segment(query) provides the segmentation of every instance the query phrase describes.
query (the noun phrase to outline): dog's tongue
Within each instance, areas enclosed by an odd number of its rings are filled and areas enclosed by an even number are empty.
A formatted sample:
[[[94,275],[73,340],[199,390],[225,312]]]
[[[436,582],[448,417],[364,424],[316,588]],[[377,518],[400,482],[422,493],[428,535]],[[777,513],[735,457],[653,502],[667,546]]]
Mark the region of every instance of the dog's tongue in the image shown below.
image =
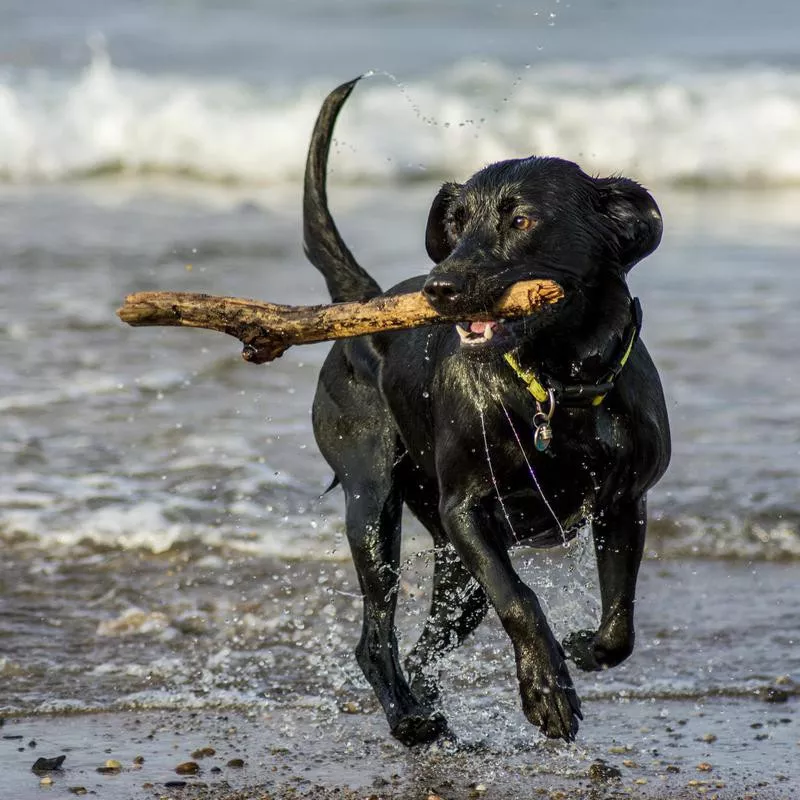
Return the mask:
[[[487,327],[491,327],[496,323],[489,321],[474,321],[470,323],[469,330],[471,332],[479,335],[483,335]]]

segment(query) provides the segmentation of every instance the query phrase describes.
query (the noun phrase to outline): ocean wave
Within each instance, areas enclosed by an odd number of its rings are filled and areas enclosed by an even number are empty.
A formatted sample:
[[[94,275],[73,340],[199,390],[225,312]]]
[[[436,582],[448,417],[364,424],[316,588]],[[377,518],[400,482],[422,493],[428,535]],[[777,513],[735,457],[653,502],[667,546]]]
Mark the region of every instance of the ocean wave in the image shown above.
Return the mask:
[[[553,65],[516,71],[495,63],[465,62],[425,80],[402,86],[382,75],[361,84],[341,120],[332,166],[340,182],[404,181],[463,176],[491,161],[534,153],[559,155],[576,160],[591,173],[625,173],[652,184],[755,187],[800,186],[800,71],[752,65],[726,69],[692,68],[686,65]],[[82,73],[69,78],[46,73],[0,72],[0,179],[10,182],[61,182],[95,177],[165,175],[175,178],[247,185],[297,184],[302,176],[308,136],[323,95],[334,86],[315,82],[296,87],[203,80],[179,76],[151,75],[119,69],[100,51]]]
[[[732,517],[712,519],[691,515],[670,519],[662,518],[650,523],[648,534],[648,551],[651,556],[666,558],[701,558],[762,561],[800,561],[800,528],[795,521],[779,517],[768,519],[751,519]]]
[[[188,514],[186,507],[165,509],[155,501],[145,501],[135,506],[118,506],[92,510],[72,510],[71,518],[60,522],[53,520],[53,510],[49,503],[45,508],[18,508],[5,512],[0,520],[0,542],[5,547],[17,547],[27,550],[41,550],[60,557],[81,548],[86,551],[139,551],[159,555],[184,549],[198,549],[204,557],[215,552],[292,560],[300,560],[310,556],[323,560],[341,561],[347,558],[347,548],[342,546],[340,526],[335,519],[307,519],[302,515],[275,514],[271,508],[261,514],[269,518],[266,523],[256,527],[256,523],[264,520],[248,520],[252,525],[248,526],[240,519],[230,522],[173,522],[170,512]]]
[[[123,501],[97,508],[86,496],[75,503],[54,503],[51,496],[26,493],[24,499],[8,493],[1,498],[8,507],[0,517],[0,542],[4,547],[46,552],[57,557],[74,552],[77,546],[88,552],[137,551],[160,555],[187,549],[201,558],[214,558],[216,554],[232,556],[340,562],[350,559],[344,539],[343,513],[336,500],[309,495],[303,502],[300,489],[300,508],[292,509],[243,497],[218,509],[212,501],[202,502],[163,496],[129,505]],[[710,518],[698,515],[682,515],[669,518],[656,513],[649,523],[646,557],[653,559],[701,559],[743,561],[800,562],[800,525],[780,515],[774,519]],[[427,534],[409,518],[405,539],[405,567],[429,555]],[[539,564],[542,555],[560,554],[561,551],[531,551],[530,564]],[[572,558],[580,560],[581,547],[573,547]],[[276,486],[272,493],[277,495],[288,487]]]

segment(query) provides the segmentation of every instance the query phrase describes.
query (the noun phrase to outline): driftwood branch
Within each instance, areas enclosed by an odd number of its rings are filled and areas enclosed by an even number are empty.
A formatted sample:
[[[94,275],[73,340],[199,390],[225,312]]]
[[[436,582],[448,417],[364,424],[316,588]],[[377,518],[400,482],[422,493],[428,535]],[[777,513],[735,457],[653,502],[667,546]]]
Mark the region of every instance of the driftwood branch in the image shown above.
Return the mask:
[[[274,304],[240,298],[191,293],[159,292],[140,292],[128,296],[117,314],[125,322],[133,326],[182,326],[208,329],[226,333],[240,340],[244,344],[243,358],[252,363],[264,363],[279,357],[289,346],[449,322],[487,319],[487,311],[467,315],[449,316],[436,313],[421,292],[378,297],[362,302],[349,302],[311,306],[295,306]],[[544,306],[558,301],[563,295],[562,288],[550,280],[534,280],[513,284],[490,314],[496,318],[512,318],[534,313]]]

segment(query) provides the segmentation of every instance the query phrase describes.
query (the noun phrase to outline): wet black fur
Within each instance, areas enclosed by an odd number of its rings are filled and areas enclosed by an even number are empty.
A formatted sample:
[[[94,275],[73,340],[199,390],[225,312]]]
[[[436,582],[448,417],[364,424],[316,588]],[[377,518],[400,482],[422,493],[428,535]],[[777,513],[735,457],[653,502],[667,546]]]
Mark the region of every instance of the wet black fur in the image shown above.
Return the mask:
[[[659,377],[641,339],[603,405],[585,408],[558,407],[552,421],[555,434],[551,449],[543,454],[533,449],[534,400],[502,358],[502,351],[513,348],[521,363],[564,382],[599,382],[620,351],[631,317],[626,271],[658,246],[663,225],[656,203],[641,186],[625,178],[593,179],[568,160],[534,157],[491,164],[462,184],[446,183],[432,202],[425,245],[436,265],[428,275],[404,281],[386,294],[424,289],[435,307],[457,312],[489,309],[511,283],[528,278],[553,277],[566,291],[563,302],[507,326],[512,335],[494,345],[462,349],[453,326],[443,325],[336,342],[322,369],[312,414],[318,446],[344,488],[348,538],[364,598],[363,631],[355,653],[387,716],[392,733],[407,745],[433,740],[447,727],[436,707],[437,660],[474,630],[492,604],[514,647],[523,711],[549,737],[573,740],[582,714],[564,657],[586,671],[613,667],[630,655],[634,644],[634,597],[646,526],[646,493],[666,470],[670,454],[669,427]],[[553,636],[534,592],[518,577],[507,551],[518,540],[545,546],[561,542],[564,535],[552,514],[570,534],[581,521],[591,520],[600,579],[602,612],[598,631],[576,631],[559,644]],[[356,262],[340,238],[327,207],[324,176],[335,118],[356,82],[334,90],[323,105],[310,146],[305,185],[304,226],[306,254],[325,277],[333,300],[359,300],[380,294],[379,286]],[[404,503],[430,532],[435,544],[435,572],[431,611],[419,640],[401,667],[394,627],[400,548],[400,518]],[[536,224],[522,231],[513,222],[516,216],[528,216]],[[526,458],[532,466],[542,491],[535,485]]]

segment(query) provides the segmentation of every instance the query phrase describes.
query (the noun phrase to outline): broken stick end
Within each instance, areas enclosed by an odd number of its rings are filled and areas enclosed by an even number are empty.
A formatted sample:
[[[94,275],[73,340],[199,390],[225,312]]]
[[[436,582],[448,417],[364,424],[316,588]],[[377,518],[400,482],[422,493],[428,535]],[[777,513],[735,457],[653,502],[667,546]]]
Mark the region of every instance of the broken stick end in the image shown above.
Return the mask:
[[[284,352],[288,349],[289,345],[268,340],[261,340],[256,342],[245,343],[242,353],[242,357],[246,362],[254,364],[261,364],[270,362],[281,357]]]

